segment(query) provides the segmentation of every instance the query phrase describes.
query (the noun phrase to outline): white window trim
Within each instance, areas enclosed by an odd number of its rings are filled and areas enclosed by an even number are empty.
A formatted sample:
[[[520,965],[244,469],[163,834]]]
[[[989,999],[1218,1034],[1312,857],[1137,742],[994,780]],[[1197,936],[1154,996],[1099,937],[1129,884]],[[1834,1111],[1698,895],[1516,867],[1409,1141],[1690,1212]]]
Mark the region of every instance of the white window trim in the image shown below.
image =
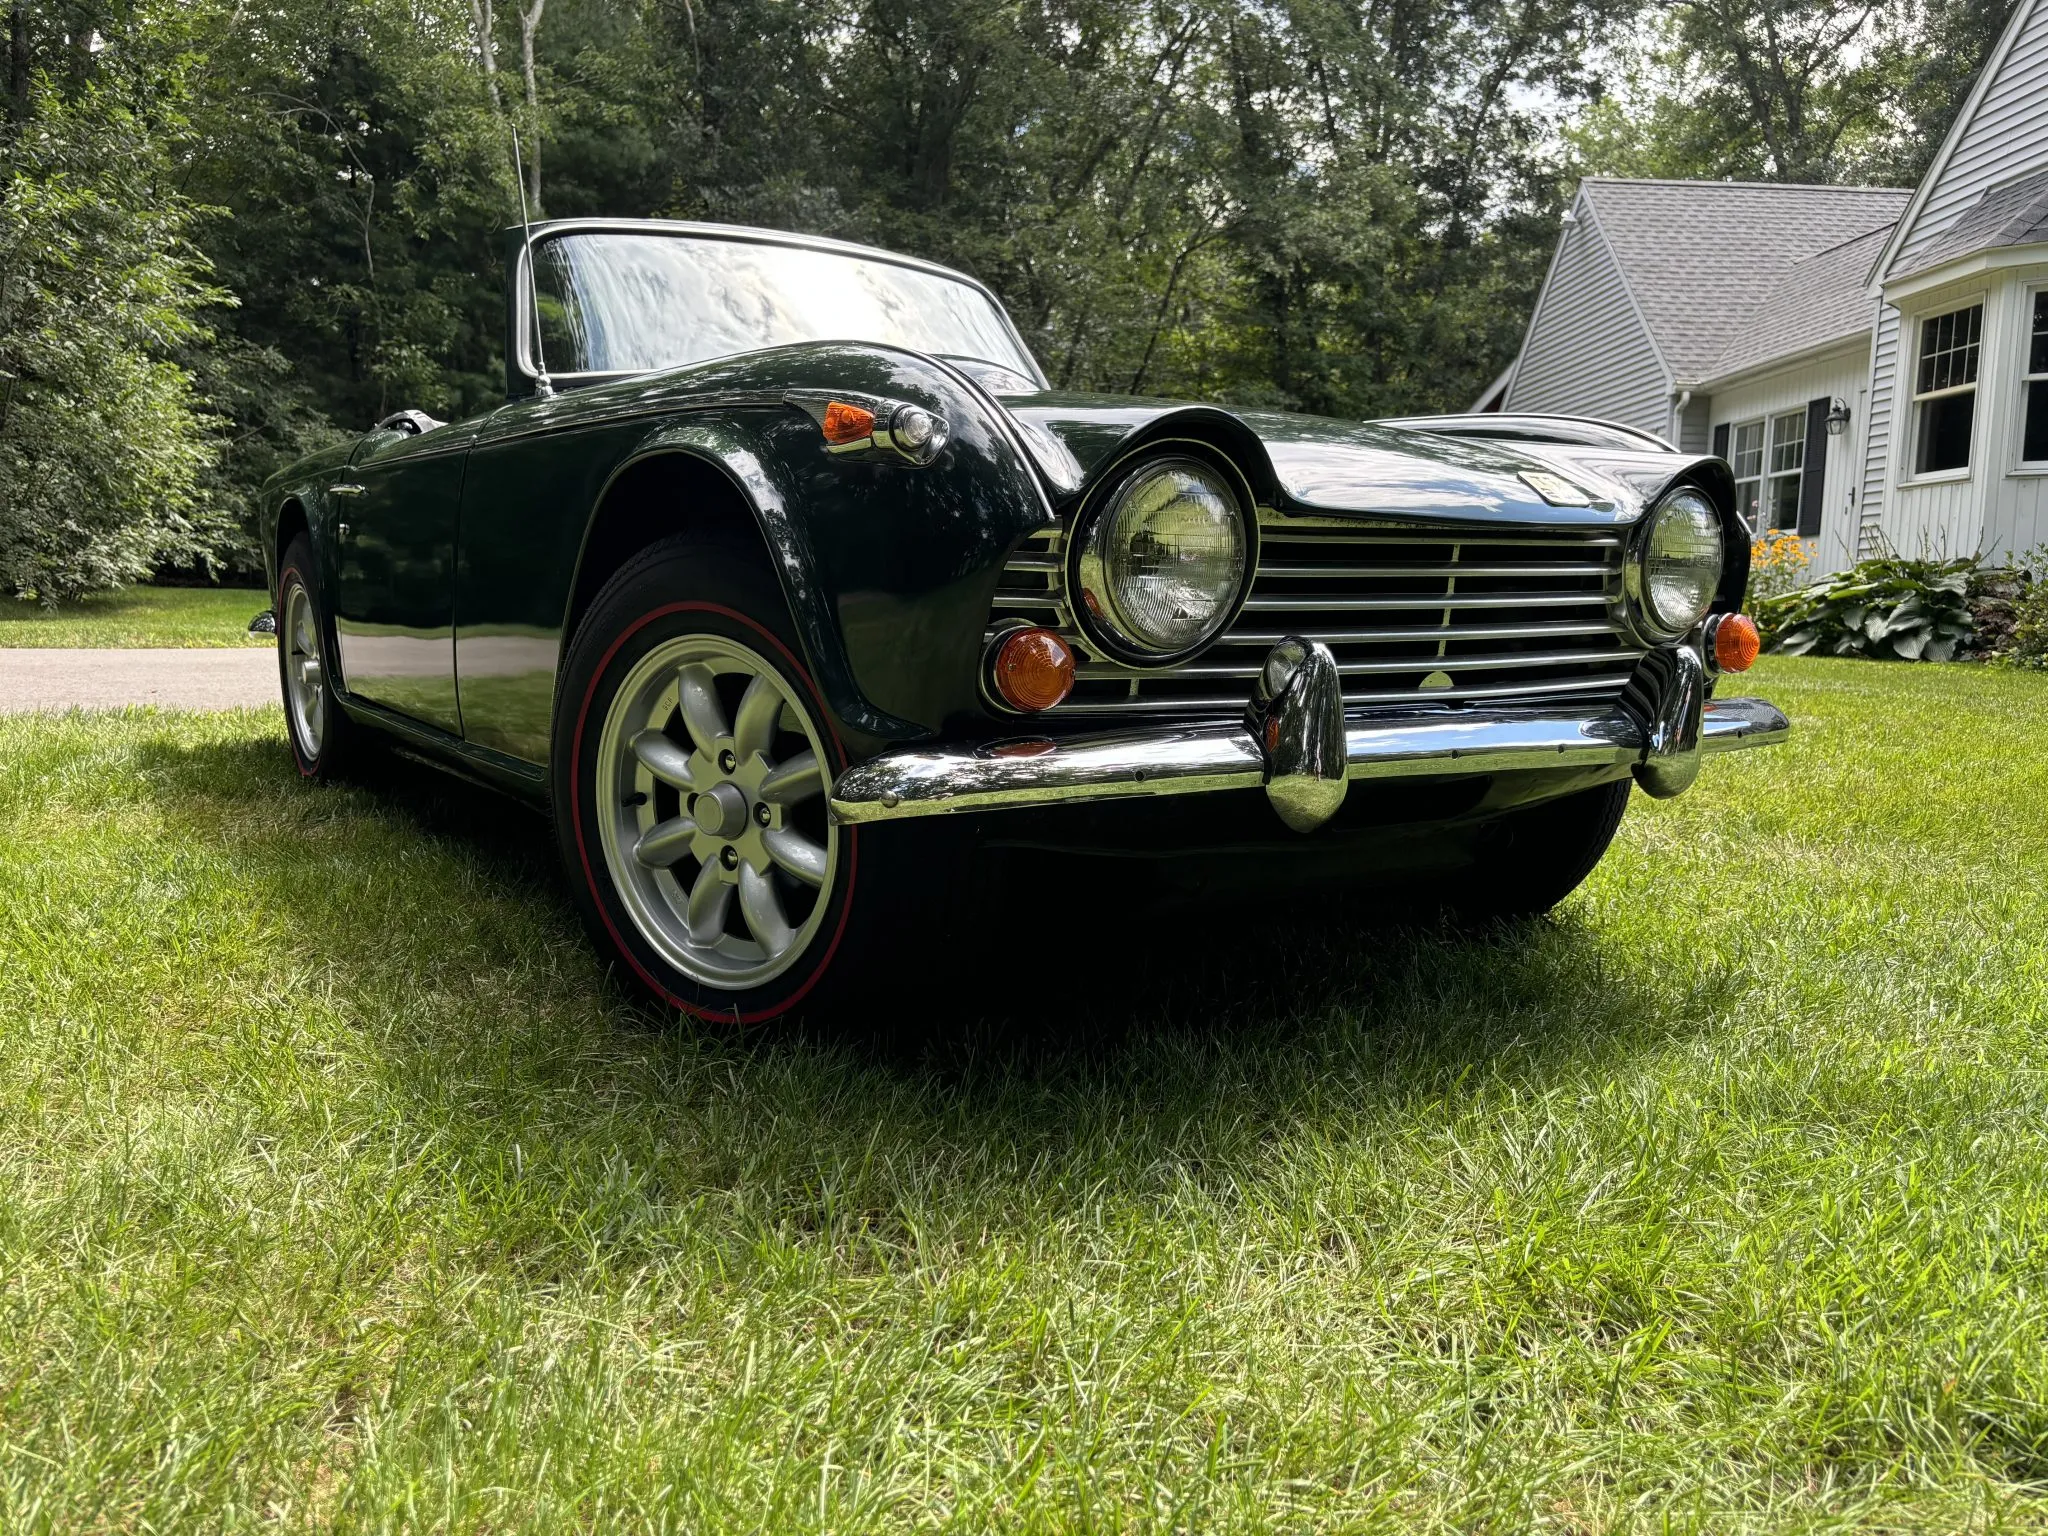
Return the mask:
[[[2048,373],[2034,373],[2026,371],[2030,358],[2033,329],[2034,309],[2039,295],[2048,294],[2048,282],[2033,282],[2020,288],[2019,342],[2016,399],[2013,413],[2010,461],[2007,472],[2010,477],[2033,477],[2048,476],[2048,460],[2023,459],[2028,398],[2036,382],[2048,391]]]
[[[1977,395],[1983,382],[1985,361],[1990,354],[1987,330],[1991,309],[1988,292],[1954,299],[1915,313],[1910,320],[1899,362],[1907,385],[1906,431],[1901,436],[1903,449],[1896,484],[1900,489],[1963,482],[1973,478],[1979,458],[1983,424],[1981,409],[1973,412],[1969,460],[1961,467],[1919,473],[1912,468],[1918,457],[1923,404],[1968,393]],[[1976,382],[1922,393],[1917,390],[1925,325],[1948,315],[1959,314],[1974,307],[1981,309],[1978,331],[1978,366]]]
[[[1730,470],[1735,470],[1739,436],[1744,428],[1761,427],[1761,443],[1758,475],[1737,477],[1735,481],[1738,513],[1746,505],[1743,488],[1754,483],[1759,486],[1757,523],[1749,529],[1754,538],[1769,534],[1796,534],[1799,508],[1803,505],[1805,464],[1806,405],[1795,405],[1727,421]],[[1791,471],[1773,471],[1771,467],[1772,442],[1771,427],[1778,419],[1799,417],[1798,438],[1802,445],[1801,467]],[[1794,498],[1794,519],[1791,527],[1779,528],[1765,525],[1764,515],[1771,502],[1769,494],[1772,480],[1791,478],[1798,482],[1798,491]]]

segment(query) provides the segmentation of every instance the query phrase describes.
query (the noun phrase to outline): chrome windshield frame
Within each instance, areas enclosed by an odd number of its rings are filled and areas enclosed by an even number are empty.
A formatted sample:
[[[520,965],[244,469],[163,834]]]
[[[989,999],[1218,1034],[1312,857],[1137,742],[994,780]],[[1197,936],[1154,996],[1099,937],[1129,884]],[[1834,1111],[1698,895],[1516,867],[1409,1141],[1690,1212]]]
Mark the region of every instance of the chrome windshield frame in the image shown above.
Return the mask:
[[[743,226],[685,221],[583,218],[546,221],[534,226],[530,243],[515,254],[513,322],[515,337],[515,368],[528,385],[537,383],[539,375],[534,356],[534,284],[530,252],[561,236],[580,234],[624,234],[712,240],[781,247],[885,263],[960,283],[984,297],[992,306],[1020,356],[1030,363],[1030,376],[1040,390],[1051,388],[1046,374],[1005,307],[992,290],[973,277],[938,264],[876,248],[825,238]],[[554,384],[593,385],[637,377],[660,370],[550,371],[548,375]],[[1006,368],[1011,364],[994,359],[977,360]],[[678,367],[720,360],[715,357]],[[719,356],[743,356],[744,351]]]

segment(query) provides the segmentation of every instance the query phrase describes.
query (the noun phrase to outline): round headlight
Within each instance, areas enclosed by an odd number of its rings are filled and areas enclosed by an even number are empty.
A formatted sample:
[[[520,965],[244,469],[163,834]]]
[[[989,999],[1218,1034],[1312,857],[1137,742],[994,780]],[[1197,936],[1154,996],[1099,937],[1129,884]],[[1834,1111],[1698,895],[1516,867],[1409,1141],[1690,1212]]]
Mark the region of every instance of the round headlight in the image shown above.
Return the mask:
[[[1685,488],[1667,497],[1653,511],[1641,548],[1640,594],[1647,617],[1656,628],[1675,635],[1687,631],[1707,612],[1721,580],[1724,553],[1720,519],[1712,504],[1699,492]]]
[[[1090,618],[1116,643],[1150,657],[1169,657],[1190,650],[1213,636],[1231,616],[1247,570],[1249,537],[1237,497],[1220,473],[1195,459],[1169,459],[1152,464],[1128,477],[1088,530],[1079,560],[1079,594]]]

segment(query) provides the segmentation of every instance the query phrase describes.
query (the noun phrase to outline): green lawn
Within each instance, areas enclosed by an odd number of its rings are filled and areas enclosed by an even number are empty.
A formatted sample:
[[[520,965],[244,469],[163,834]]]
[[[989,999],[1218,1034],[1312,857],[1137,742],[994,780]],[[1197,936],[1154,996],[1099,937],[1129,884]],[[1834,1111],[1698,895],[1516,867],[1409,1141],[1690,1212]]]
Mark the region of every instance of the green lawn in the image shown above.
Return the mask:
[[[246,628],[253,617],[270,606],[269,594],[259,588],[176,588],[139,586],[89,596],[53,610],[17,598],[0,596],[0,647],[224,647],[275,643],[271,636],[249,636]]]
[[[308,787],[290,769],[277,715],[0,718],[0,1530],[1445,1530],[2040,1529],[2048,1501],[2048,678],[1955,668],[1770,661],[1756,679],[1800,724],[1794,746],[1710,763],[1699,791],[1667,805],[1637,797],[1613,856],[1555,920],[1491,935],[1315,932],[1249,957],[1234,913],[1100,993],[1060,963],[989,985],[1010,1016],[947,1022],[938,1045],[888,1044],[862,1029],[741,1036],[660,1025],[608,990],[555,882],[543,825],[458,784],[404,771],[374,790]]]

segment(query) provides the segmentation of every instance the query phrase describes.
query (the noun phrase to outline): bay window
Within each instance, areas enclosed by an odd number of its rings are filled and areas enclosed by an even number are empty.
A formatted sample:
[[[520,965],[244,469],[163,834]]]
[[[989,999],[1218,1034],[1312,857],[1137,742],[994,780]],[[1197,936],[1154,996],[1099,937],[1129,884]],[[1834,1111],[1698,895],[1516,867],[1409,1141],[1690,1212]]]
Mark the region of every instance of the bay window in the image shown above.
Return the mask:
[[[1980,349],[1983,307],[1980,303],[1921,320],[1913,402],[1914,440],[1913,473],[1920,475],[1967,469],[1970,464]]]

